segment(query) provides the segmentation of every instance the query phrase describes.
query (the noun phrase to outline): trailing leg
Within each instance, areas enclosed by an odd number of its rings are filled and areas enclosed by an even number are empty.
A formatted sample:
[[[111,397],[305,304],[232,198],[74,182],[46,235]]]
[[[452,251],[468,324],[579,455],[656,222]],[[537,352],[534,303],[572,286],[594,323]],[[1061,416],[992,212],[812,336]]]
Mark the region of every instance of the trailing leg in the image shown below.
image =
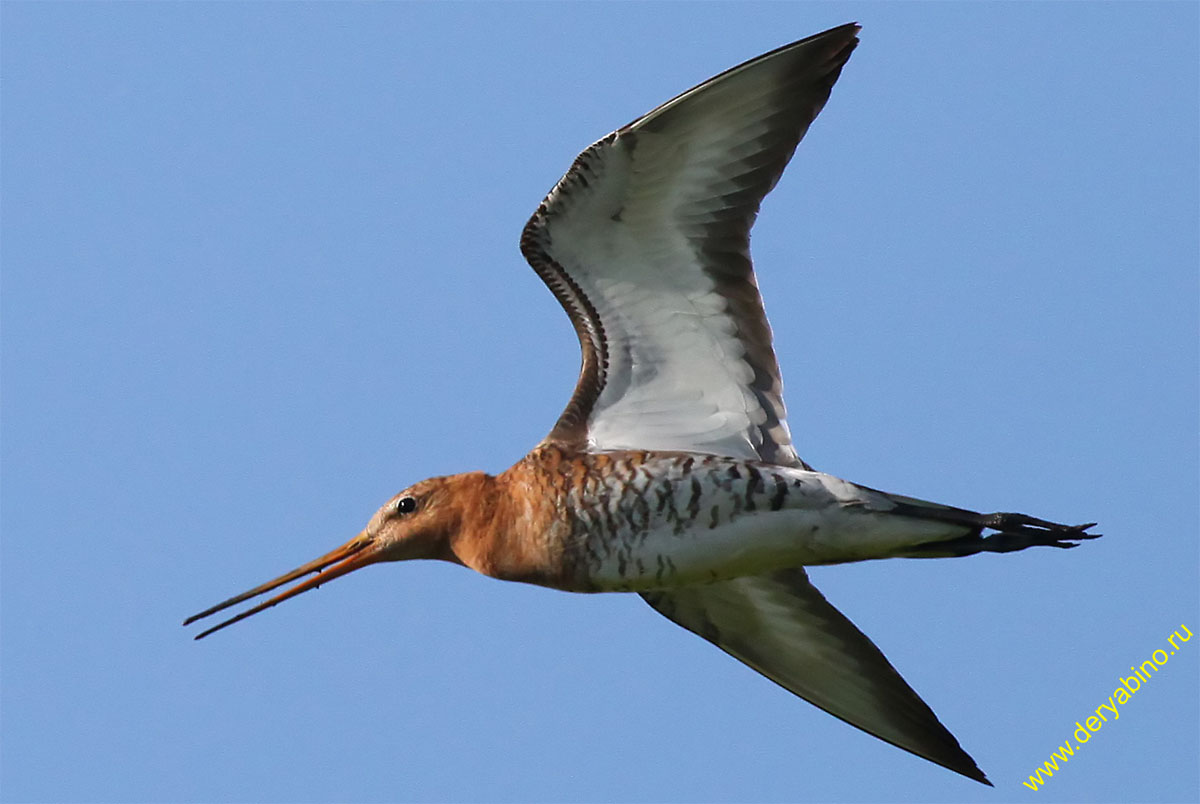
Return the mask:
[[[922,519],[955,523],[974,528],[974,533],[946,540],[929,542],[906,548],[897,556],[919,558],[958,557],[984,552],[1009,553],[1037,546],[1048,546],[1066,549],[1076,547],[1081,540],[1098,538],[1101,534],[1086,532],[1097,523],[1078,525],[1065,525],[1018,513],[997,513],[985,514],[889,494],[896,506],[890,513]]]

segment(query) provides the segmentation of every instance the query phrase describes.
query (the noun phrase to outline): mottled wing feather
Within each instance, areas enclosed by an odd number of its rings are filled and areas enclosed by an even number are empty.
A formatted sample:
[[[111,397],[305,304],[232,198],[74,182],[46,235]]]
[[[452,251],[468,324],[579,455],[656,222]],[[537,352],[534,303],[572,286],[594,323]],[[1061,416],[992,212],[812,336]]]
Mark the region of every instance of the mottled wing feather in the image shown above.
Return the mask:
[[[792,446],[782,399],[782,384],[749,254],[749,233],[761,201],[778,180],[796,146],[825,103],[841,69],[857,43],[858,26],[852,23],[792,44],[735,67],[681,95],[587,148],[546,198],[523,231],[522,251],[568,312],[582,343],[582,368],[575,394],[547,439],[585,450],[648,449],[702,452],[802,466]]]
[[[977,765],[871,641],[827,601],[810,582],[802,568],[694,587],[642,594],[643,598],[663,615],[714,644],[788,690],[846,722],[892,744],[977,781],[990,784]]]

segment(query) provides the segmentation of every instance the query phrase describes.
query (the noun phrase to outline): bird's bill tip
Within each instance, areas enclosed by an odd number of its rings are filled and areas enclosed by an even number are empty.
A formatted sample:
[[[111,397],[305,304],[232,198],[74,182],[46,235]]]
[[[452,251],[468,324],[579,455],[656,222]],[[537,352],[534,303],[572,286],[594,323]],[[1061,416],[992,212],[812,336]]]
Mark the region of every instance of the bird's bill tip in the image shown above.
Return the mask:
[[[364,532],[330,552],[283,575],[224,601],[186,619],[182,625],[187,625],[287,584],[292,581],[314,572],[318,574],[253,607],[198,634],[194,639],[200,639],[281,602],[362,567],[380,560],[377,542]]]

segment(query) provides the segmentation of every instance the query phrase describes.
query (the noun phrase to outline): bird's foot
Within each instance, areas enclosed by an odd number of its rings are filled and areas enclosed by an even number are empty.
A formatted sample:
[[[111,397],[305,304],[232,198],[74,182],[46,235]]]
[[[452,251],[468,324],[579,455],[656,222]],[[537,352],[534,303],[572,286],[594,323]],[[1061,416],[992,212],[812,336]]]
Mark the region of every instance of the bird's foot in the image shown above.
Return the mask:
[[[1103,534],[1086,532],[1097,523],[1077,525],[1064,525],[1017,513],[995,513],[982,516],[982,526],[999,532],[982,537],[987,551],[1003,553],[1017,551],[1036,546],[1049,546],[1066,549],[1078,546],[1079,541],[1097,538]]]

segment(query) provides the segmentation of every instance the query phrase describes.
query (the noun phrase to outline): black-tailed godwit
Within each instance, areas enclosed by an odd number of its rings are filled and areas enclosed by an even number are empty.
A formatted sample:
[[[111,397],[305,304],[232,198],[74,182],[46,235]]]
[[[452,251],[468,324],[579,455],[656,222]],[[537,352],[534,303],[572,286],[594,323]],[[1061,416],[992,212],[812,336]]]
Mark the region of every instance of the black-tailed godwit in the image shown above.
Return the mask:
[[[423,480],[400,492],[375,513],[361,533],[329,554],[189,618],[185,625],[315,572],[315,576],[198,635],[197,639],[370,563],[432,558],[460,564],[492,577],[578,592],[635,592],[657,610],[816,706],[872,735],[978,781],[989,783],[974,761],[873,644],[810,583],[803,567],[893,557],[952,557],[1045,545],[1064,548],[1098,534],[1016,513],[982,513],[875,490],[813,470],[795,452],[785,417],[781,379],[749,254],[749,233],[759,208],[819,111],[858,42],[859,25],[847,24],[766,53],[685,92],[585,149],[536,210],[520,237],[521,251],[567,312],[581,341],[582,368],[573,396],[546,438],[512,467],[496,477],[479,472]]]

